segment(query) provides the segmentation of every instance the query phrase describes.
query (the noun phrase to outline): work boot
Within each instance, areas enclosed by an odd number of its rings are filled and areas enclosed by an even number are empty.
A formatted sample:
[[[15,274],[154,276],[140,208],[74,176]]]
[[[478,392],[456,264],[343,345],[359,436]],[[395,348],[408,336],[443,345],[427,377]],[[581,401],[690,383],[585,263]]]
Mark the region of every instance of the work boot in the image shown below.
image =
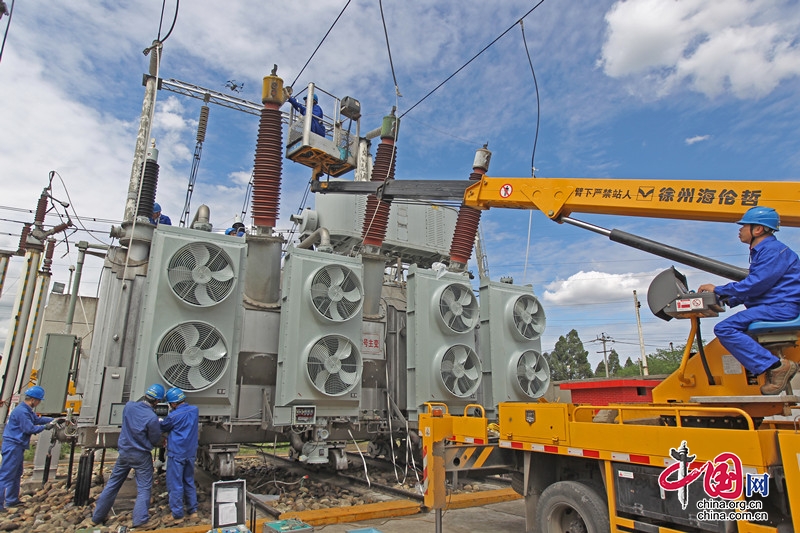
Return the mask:
[[[147,520],[149,521],[136,525],[132,526],[132,528],[128,531],[133,531],[135,532],[157,530],[160,527],[158,521],[152,517]]]
[[[782,359],[779,368],[766,371],[766,378],[765,383],[760,389],[763,395],[777,395],[785,389],[792,378],[798,371],[798,365],[793,361],[786,359]]]
[[[175,517],[174,515],[170,514],[169,513],[162,521],[163,525],[167,527],[174,525],[180,524],[184,521],[184,517]]]

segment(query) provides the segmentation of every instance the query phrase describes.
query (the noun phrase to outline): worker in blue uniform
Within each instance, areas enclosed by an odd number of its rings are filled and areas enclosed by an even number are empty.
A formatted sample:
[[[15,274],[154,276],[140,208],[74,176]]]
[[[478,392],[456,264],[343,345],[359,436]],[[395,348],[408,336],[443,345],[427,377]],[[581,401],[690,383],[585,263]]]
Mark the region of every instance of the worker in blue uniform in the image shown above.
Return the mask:
[[[762,346],[746,332],[750,324],[757,321],[788,321],[797,318],[800,313],[800,260],[797,254],[784,244],[778,241],[774,235],[779,229],[780,222],[778,213],[772,208],[759,206],[752,208],[737,222],[740,226],[739,239],[750,246],[750,262],[749,273],[743,280],[719,286],[704,284],[699,287],[699,292],[713,292],[731,307],[744,303],[745,309],[716,324],[714,331],[721,344],[749,371],[758,376],[766,371],[766,380],[760,391],[765,395],[775,395],[783,391],[798,369],[797,363],[787,359],[781,359]]]
[[[232,226],[225,231],[225,235],[231,235],[235,236],[242,237],[246,234],[246,229],[239,215],[235,215],[235,220]]]
[[[5,512],[7,507],[13,507],[20,504],[19,499],[20,487],[23,470],[23,459],[24,451],[29,448],[31,435],[39,433],[47,429],[52,429],[57,422],[52,418],[37,415],[34,411],[44,398],[45,392],[41,386],[32,386],[25,392],[24,399],[11,413],[3,432],[2,445],[2,462],[0,466],[0,512]]]
[[[315,93],[313,96],[313,103],[311,125],[311,131],[316,134],[324,137],[326,134],[325,128],[322,122],[323,116],[323,112],[321,106],[318,105],[318,97]],[[305,116],[306,112],[306,105],[299,103],[292,95],[287,99],[294,109],[298,111],[301,115]],[[304,97],[304,100],[307,104],[307,97]]]
[[[197,516],[197,498],[194,477],[195,461],[198,445],[198,419],[199,411],[196,406],[185,403],[185,393],[179,388],[175,387],[168,390],[166,394],[166,399],[170,407],[170,413],[161,423],[161,430],[167,434],[167,452],[166,481],[169,499],[169,504],[172,515],[164,520],[164,524],[172,524],[181,522],[184,518],[184,510],[191,519]]]
[[[166,215],[162,214],[162,209],[159,203],[155,202],[153,206],[153,214],[151,218],[150,217],[150,222],[157,225],[171,225],[171,219]]]
[[[151,450],[160,443],[162,435],[159,420],[154,410],[155,405],[164,400],[164,387],[159,384],[153,384],[147,390],[143,398],[138,401],[130,401],[124,407],[121,431],[118,441],[118,457],[106,486],[98,498],[91,520],[96,525],[105,522],[117,495],[132,468],[135,472],[137,495],[133,511],[133,527],[141,527],[149,522],[149,508],[153,478],[153,464]]]

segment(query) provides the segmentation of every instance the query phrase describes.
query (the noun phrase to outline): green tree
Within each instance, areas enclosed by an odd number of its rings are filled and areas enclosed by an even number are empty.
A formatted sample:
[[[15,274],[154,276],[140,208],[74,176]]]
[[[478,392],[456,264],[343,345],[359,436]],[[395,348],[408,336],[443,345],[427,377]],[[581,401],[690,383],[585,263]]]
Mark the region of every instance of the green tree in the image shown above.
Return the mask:
[[[640,362],[637,358],[636,362],[632,361],[629,356],[626,361],[624,366],[620,369],[618,373],[618,377],[630,377],[641,376],[642,372]]]
[[[573,329],[566,336],[560,336],[552,352],[546,355],[550,367],[552,380],[559,381],[588,378],[593,377],[592,369],[588,360],[588,351],[585,350],[583,344],[578,335],[577,331]]]
[[[657,349],[655,353],[647,355],[648,370],[650,375],[665,374],[670,374],[676,370],[680,365],[685,345],[669,349]]]
[[[619,355],[614,349],[612,349],[607,356],[608,368],[608,376],[611,377],[619,376],[621,368],[620,364]],[[605,360],[601,360],[596,368],[594,373],[596,377],[606,377]]]

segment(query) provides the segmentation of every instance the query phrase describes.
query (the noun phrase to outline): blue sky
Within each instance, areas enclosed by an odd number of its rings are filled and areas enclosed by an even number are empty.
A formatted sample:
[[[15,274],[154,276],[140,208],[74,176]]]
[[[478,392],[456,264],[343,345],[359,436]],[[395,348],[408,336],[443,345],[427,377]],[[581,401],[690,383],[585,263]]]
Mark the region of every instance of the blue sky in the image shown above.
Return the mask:
[[[539,85],[541,120],[535,165],[539,177],[795,180],[800,176],[800,11],[796,1],[750,0],[578,0],[567,2],[547,0],[524,19],[524,30]],[[71,235],[70,240],[108,241],[109,224],[122,218],[143,94],[142,76],[149,64],[142,52],[158,35],[162,1],[142,0],[121,3],[78,0],[67,3],[16,2],[0,66],[2,97],[0,159],[0,249],[16,249],[22,220],[27,222],[52,169],[58,172],[53,191],[57,198],[70,201],[77,215],[102,219],[83,223],[96,232]],[[287,85],[299,75],[297,91],[312,81],[336,96],[352,95],[362,102],[362,132],[375,128],[395,104],[402,114],[533,7],[535,1],[382,2],[400,96],[395,93],[378,1],[353,0],[305,70],[299,72],[346,2],[325,0],[285,3],[246,0],[224,3],[196,0],[181,3],[175,28],[165,43],[160,75],[224,92],[227,79],[245,84],[238,97],[259,102],[261,81],[275,63]],[[542,348],[549,352],[559,336],[577,328],[595,366],[601,358],[599,343],[588,343],[605,332],[623,358],[640,354],[631,291],[636,288],[643,303],[651,276],[672,264],[572,227],[556,224],[534,211],[528,248],[528,212],[493,209],[482,216],[491,278],[510,275],[519,283],[531,283],[547,309],[548,325]],[[476,150],[487,141],[493,154],[489,175],[529,177],[536,120],[536,93],[519,25],[402,119],[398,144],[397,179],[466,179]],[[258,118],[213,106],[192,206],[208,203],[216,230],[227,228],[241,208],[253,161]],[[160,152],[158,200],[176,223],[180,219],[195,141],[200,101],[160,91],[153,130]],[[737,239],[735,225],[578,214],[574,217],[628,231],[744,267],[748,251]],[[690,324],[675,320],[667,324],[653,317],[643,304],[642,317],[647,352],[684,342]],[[310,171],[285,160],[279,226],[289,228],[288,216],[298,208]],[[4,338],[9,306],[17,291],[22,258],[13,258],[0,304],[0,343]],[[66,282],[77,255],[74,245],[59,244],[53,265],[53,280]],[[82,294],[95,294],[101,261],[88,258]],[[716,278],[679,265],[693,287]],[[779,237],[800,249],[798,230],[785,227]],[[168,0],[161,35],[171,26],[175,3]],[[702,332],[710,339],[712,321],[705,321]]]

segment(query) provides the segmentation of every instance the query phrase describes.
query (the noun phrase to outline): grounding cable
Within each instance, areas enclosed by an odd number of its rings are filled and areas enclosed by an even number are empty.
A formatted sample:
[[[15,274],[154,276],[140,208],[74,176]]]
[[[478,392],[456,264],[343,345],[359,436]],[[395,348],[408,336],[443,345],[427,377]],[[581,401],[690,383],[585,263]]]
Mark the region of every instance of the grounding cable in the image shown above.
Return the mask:
[[[371,482],[368,473],[366,462],[363,454],[350,429],[347,430],[352,440],[355,445],[358,452],[361,457],[364,468],[365,476],[368,485],[371,489]]]

